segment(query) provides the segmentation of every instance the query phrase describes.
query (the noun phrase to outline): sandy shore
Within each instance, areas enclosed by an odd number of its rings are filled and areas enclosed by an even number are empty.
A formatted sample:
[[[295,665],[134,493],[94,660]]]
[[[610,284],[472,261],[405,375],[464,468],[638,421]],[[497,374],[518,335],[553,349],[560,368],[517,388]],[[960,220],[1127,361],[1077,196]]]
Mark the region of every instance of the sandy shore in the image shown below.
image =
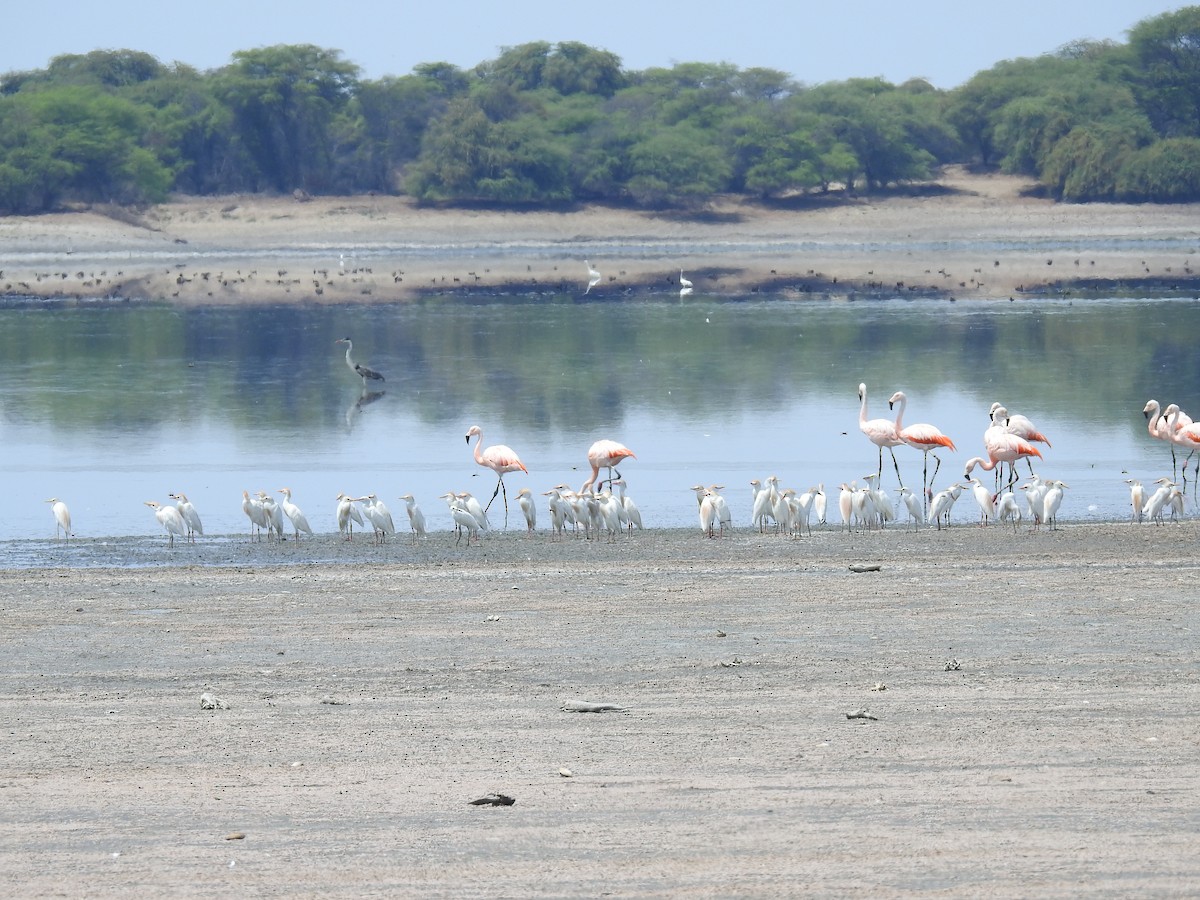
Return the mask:
[[[1000,528],[847,535],[831,530],[800,541],[743,533],[715,542],[690,532],[652,531],[613,545],[501,535],[466,553],[440,536],[386,564],[371,564],[373,548],[355,545],[340,565],[278,564],[264,544],[219,567],[0,571],[5,727],[0,856],[7,892],[24,896],[831,896],[1167,896],[1192,894],[1200,883],[1200,773],[1194,552],[1200,524],[1159,527],[1109,524],[1018,535]],[[516,798],[509,808],[469,805],[493,791]],[[579,700],[621,707],[604,713],[564,711]],[[229,709],[200,710],[203,692],[227,702]]]
[[[133,217],[116,210],[0,219],[0,293],[14,296],[159,298],[194,304],[269,302],[329,303],[405,301],[431,294],[582,293],[587,284],[586,258],[603,276],[593,291],[598,297],[677,293],[681,267],[700,295],[738,295],[761,290],[797,297],[868,294],[993,299],[1122,284],[1133,290],[1187,292],[1200,289],[1200,206],[1062,205],[1028,196],[1029,181],[1004,175],[975,175],[953,168],[937,183],[906,196],[823,205],[815,201],[771,206],[731,199],[720,201],[699,216],[670,216],[600,206],[553,212],[419,208],[403,197],[316,198],[310,201],[252,196],[176,200]]]

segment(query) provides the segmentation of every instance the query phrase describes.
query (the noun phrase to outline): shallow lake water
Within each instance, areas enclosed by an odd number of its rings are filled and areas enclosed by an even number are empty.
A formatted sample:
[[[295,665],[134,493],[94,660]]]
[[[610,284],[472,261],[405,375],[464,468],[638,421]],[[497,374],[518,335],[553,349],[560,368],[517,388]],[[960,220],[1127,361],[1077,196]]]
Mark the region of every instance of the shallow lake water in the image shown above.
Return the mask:
[[[209,534],[247,534],[241,491],[290,489],[318,532],[335,532],[335,495],[377,493],[405,530],[401,493],[414,493],[434,530],[451,528],[442,492],[468,490],[487,500],[497,481],[475,464],[463,436],[471,425],[481,425],[485,444],[508,443],[530,471],[506,475],[510,501],[521,486],[539,493],[563,482],[578,488],[588,475],[586,449],[597,437],[619,440],[638,454],[621,470],[649,528],[694,525],[693,483],[724,484],[738,525],[748,525],[752,479],[777,474],[783,487],[836,486],[876,471],[879,451],[859,432],[857,385],[867,383],[870,417],[890,417],[886,399],[897,389],[909,395],[905,424],[932,422],[957,442],[957,453],[944,453],[937,488],[962,477],[965,460],[983,453],[982,436],[993,400],[1030,417],[1052,442],[1036,470],[1068,484],[1061,521],[1120,520],[1129,516],[1127,477],[1149,481],[1172,472],[1169,448],[1148,438],[1142,408],[1148,398],[1200,410],[1200,304],[1192,300],[1077,299],[955,303],[935,300],[811,301],[598,301],[550,299],[323,308],[187,309],[130,305],[18,305],[0,309],[0,462],[7,488],[0,510],[0,541],[53,538],[49,496],[66,500],[79,538],[166,537],[144,502],[182,490],[198,508]],[[353,337],[355,359],[385,374],[379,393],[364,396],[361,381],[345,366],[343,336]],[[895,450],[906,484],[920,487],[922,454],[903,446]],[[973,522],[978,510],[966,495],[956,509],[955,521]],[[884,484],[895,496],[896,476],[885,451]],[[509,529],[523,526],[512,502]]]

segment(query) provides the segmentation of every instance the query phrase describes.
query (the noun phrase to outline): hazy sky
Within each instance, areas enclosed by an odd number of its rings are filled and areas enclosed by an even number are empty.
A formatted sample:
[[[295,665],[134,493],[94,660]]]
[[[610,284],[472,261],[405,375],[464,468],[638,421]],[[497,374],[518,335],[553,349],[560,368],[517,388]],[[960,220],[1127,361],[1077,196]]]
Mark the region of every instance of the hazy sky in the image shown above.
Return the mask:
[[[458,0],[286,0],[193,0],[184,4],[163,0],[18,0],[5,16],[6,46],[0,54],[0,72],[44,68],[54,56],[100,49],[129,49],[148,52],[165,63],[179,61],[203,70],[227,65],[234,51],[270,45],[307,43],[342,51],[342,58],[359,66],[365,78],[408,74],[418,63],[444,61],[466,68],[497,56],[501,47],[533,41],[577,41],[616,53],[630,71],[694,61],[774,68],[809,84],[877,75],[895,83],[921,76],[940,88],[951,88],[1000,60],[1041,55],[1077,39],[1126,41],[1128,29],[1142,19],[1189,5],[1158,0],[1004,0],[982,3],[965,0],[826,0],[806,3],[781,0],[732,0],[684,3],[655,0],[525,0],[465,2]]]

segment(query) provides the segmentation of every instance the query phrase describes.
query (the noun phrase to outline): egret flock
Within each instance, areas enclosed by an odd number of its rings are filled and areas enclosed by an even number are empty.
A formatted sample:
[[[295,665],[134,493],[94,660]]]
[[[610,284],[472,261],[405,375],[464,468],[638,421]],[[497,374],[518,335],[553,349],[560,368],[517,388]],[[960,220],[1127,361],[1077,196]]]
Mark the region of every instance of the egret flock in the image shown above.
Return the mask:
[[[830,503],[823,482],[802,490],[782,486],[777,475],[749,481],[751,505],[750,529],[800,537],[811,533],[814,525],[832,525],[830,508],[836,510],[844,531],[882,529],[903,515],[909,527],[947,528],[955,501],[968,492],[979,509],[978,524],[1055,530],[1068,484],[1036,473],[1032,461],[1045,459],[1037,444],[1051,449],[1052,443],[1028,418],[994,402],[982,438],[983,453],[966,459],[961,479],[937,491],[933,489],[945,452],[958,452],[957,443],[931,423],[904,424],[908,398],[902,390],[892,393],[887,404],[892,417],[869,418],[866,383],[858,384],[859,430],[878,450],[876,471],[837,485],[835,502]],[[566,534],[609,541],[643,527],[641,513],[617,467],[637,457],[631,449],[612,439],[599,439],[586,452],[590,475],[577,491],[562,482],[542,492],[540,505],[530,487],[521,487],[514,496],[529,535],[537,532],[538,505],[548,512],[550,540],[562,540]],[[1168,443],[1172,457],[1172,475],[1159,478],[1151,490],[1136,479],[1128,479],[1132,522],[1162,523],[1183,513],[1188,466],[1200,443],[1200,428],[1175,403],[1163,408],[1152,399],[1143,407],[1150,437]],[[505,530],[509,514],[505,474],[530,474],[517,452],[505,444],[484,445],[482,427],[472,424],[464,436],[476,464],[495,473],[498,481],[486,505],[466,491],[449,491],[437,498],[446,501],[457,543],[475,544],[493,527],[488,514],[497,497],[502,498]],[[314,537],[314,529],[286,486],[273,492],[243,490],[242,505],[253,539],[300,540]],[[355,525],[381,545],[398,531],[390,509],[376,493],[354,496],[343,492],[334,497],[333,518],[340,536],[352,541]],[[199,513],[184,492],[168,494],[175,504],[145,501],[173,547],[176,538],[189,543],[205,533]],[[724,485],[696,485],[685,489],[694,493],[700,532],[707,537],[721,537],[735,528]],[[895,451],[900,446],[922,453],[922,482],[919,489],[905,485]],[[427,536],[426,518],[412,493],[401,495],[413,543]],[[353,360],[351,338],[335,341],[346,346],[345,362],[367,391],[369,382],[384,382],[384,375]],[[73,537],[71,514],[63,499],[49,498],[58,538]],[[896,501],[882,485],[886,448],[898,483]],[[1183,487],[1176,480],[1180,468],[1176,447],[1188,450],[1182,465]],[[993,472],[990,486],[973,472]],[[1029,474],[1022,478],[1019,466],[1023,460]],[[934,456],[934,473],[929,474],[929,456]],[[691,287],[680,272],[680,284]]]

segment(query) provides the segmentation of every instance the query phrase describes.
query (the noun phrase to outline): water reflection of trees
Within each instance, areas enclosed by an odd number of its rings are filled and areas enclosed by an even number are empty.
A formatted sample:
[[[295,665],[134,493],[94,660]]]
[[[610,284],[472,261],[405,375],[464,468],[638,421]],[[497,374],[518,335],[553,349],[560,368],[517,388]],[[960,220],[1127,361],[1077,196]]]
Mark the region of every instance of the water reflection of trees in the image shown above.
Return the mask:
[[[487,306],[431,303],[405,306],[176,310],[162,306],[0,311],[0,379],[5,417],[65,428],[126,431],[208,419],[237,428],[316,431],[344,427],[348,392],[356,387],[333,340],[350,333],[363,361],[385,373],[388,401],[371,412],[401,410],[429,423],[447,423],[486,411],[499,423],[535,430],[557,430],[618,421],[634,408],[671,418],[695,416],[702,410],[774,409],[798,396],[827,397],[834,408],[846,406],[858,380],[927,395],[949,387],[978,397],[983,408],[999,396],[1036,399],[1036,406],[1094,416],[1116,397],[1153,397],[1197,406],[1200,387],[1200,308],[1184,302],[959,305],[888,303],[595,303],[541,302]]]

